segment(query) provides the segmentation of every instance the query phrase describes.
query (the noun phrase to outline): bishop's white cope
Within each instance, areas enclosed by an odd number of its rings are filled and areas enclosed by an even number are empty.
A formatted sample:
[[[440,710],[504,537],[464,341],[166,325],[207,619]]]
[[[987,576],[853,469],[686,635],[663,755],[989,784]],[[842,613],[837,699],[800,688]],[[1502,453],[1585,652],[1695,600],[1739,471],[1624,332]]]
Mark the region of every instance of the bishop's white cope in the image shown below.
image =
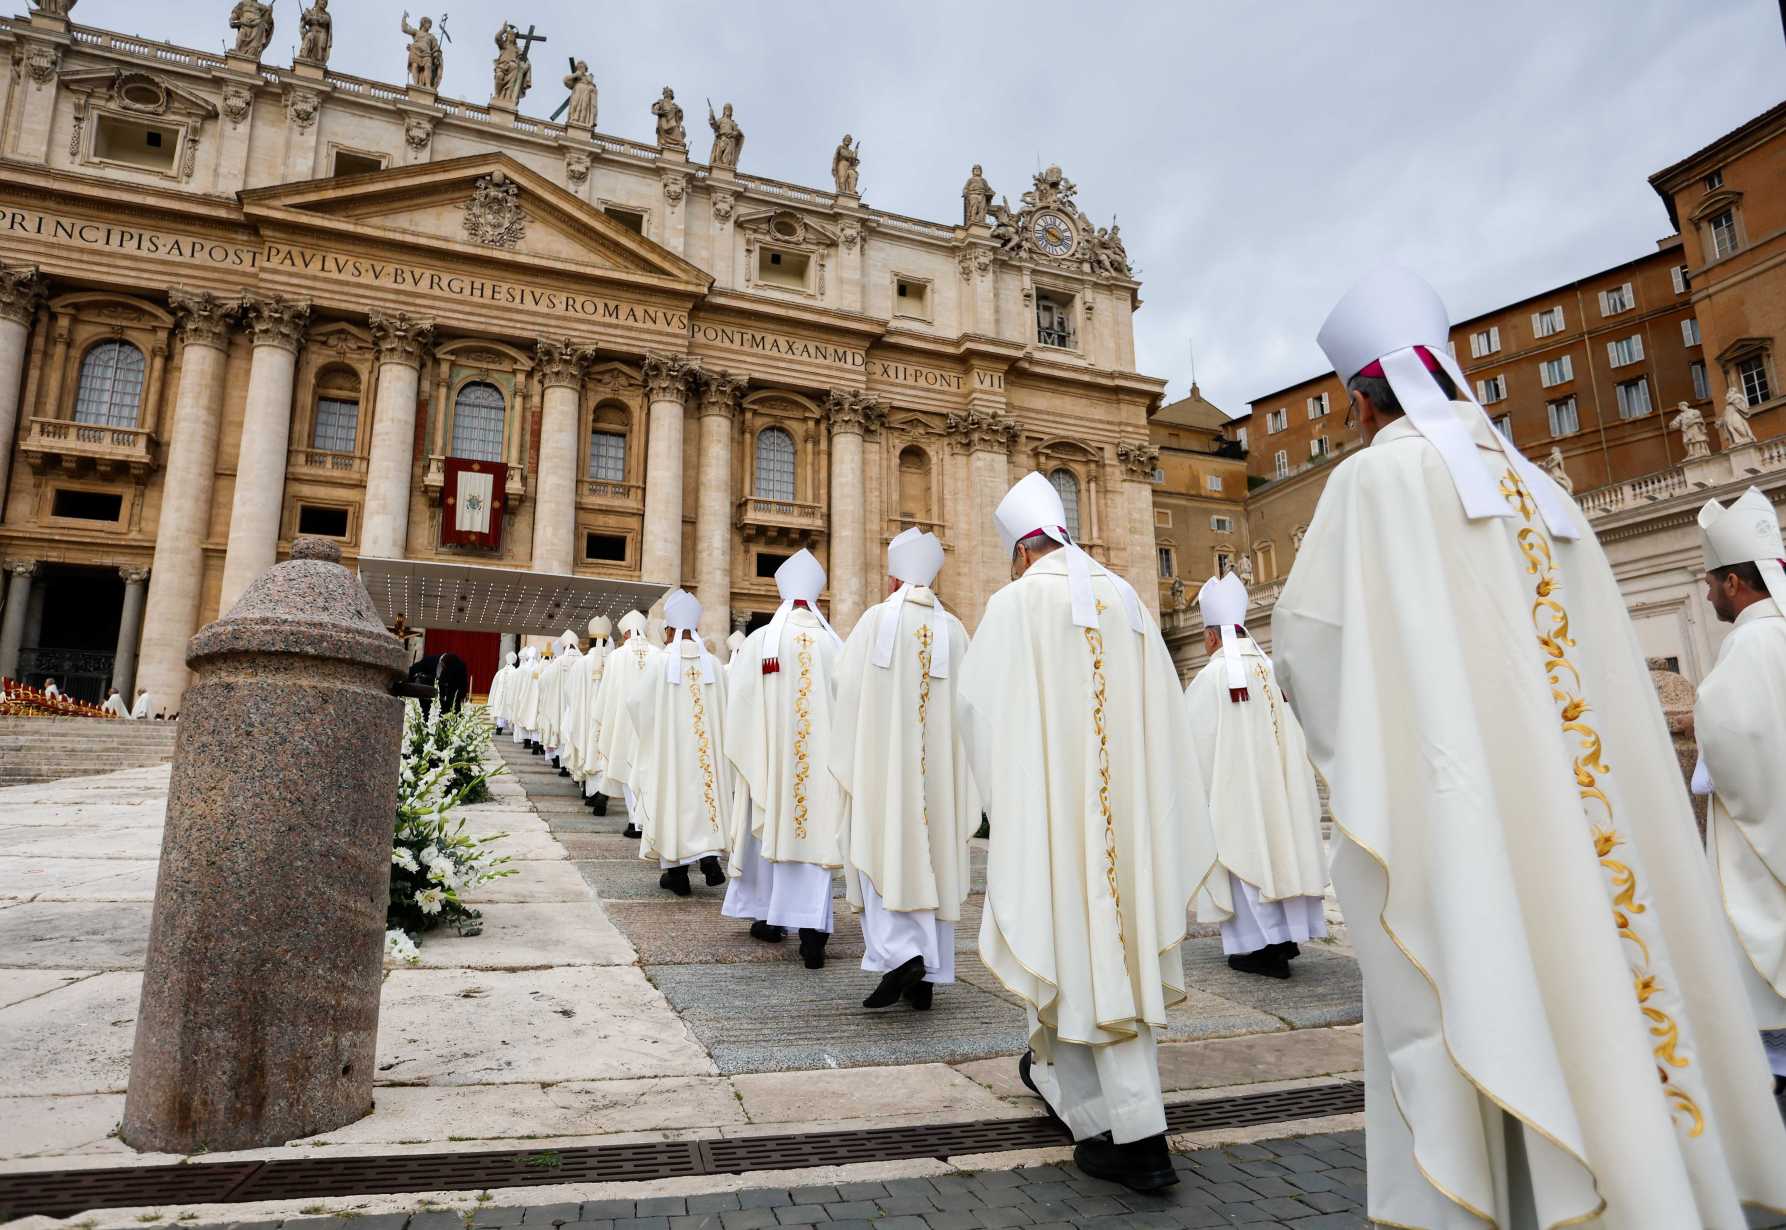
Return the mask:
[[[732,784],[724,745],[726,706],[724,675],[716,666],[705,672],[699,642],[679,639],[652,656],[630,685],[626,705],[637,739],[626,781],[643,815],[633,819],[643,831],[639,856],[670,867],[727,850],[724,822]],[[667,679],[663,654],[677,654],[682,663],[674,680]]]
[[[959,620],[945,611],[934,639],[930,626],[935,597],[927,587],[912,587],[902,603],[896,596],[867,609],[848,638],[837,666],[836,722],[831,735],[831,770],[843,793],[848,895],[853,907],[864,906],[857,875],[868,879],[889,912],[934,911],[937,919],[956,922],[971,883],[967,842],[980,823],[980,805],[967,758],[958,740],[954,698],[969,638]],[[881,623],[890,619],[898,621],[891,661],[885,669],[872,665]],[[947,674],[939,679],[931,675],[933,655],[946,655]]]
[[[1700,851],[1676,759],[1620,591],[1593,534],[1569,542],[1550,535],[1529,491],[1503,479],[1512,517],[1468,521],[1438,452],[1401,420],[1334,470],[1273,614],[1278,674],[1301,717],[1315,764],[1328,781],[1339,842],[1332,873],[1364,976],[1369,1215],[1384,1222],[1431,1227],[1509,1225],[1512,1192],[1530,1188],[1539,1225],[1742,1228],[1738,1197],[1786,1208],[1786,1131],[1774,1106],[1716,889]],[[1475,406],[1454,407],[1488,464],[1500,454]]]
[[[602,776],[597,790],[612,797],[622,796],[631,778],[633,761],[638,745],[638,734],[628,710],[628,699],[639,678],[653,667],[662,647],[653,647],[642,633],[630,637],[608,657],[605,663],[597,704],[598,744],[597,752]]]
[[[1181,952],[1190,901],[1215,864],[1205,796],[1175,670],[1157,627],[1144,613],[1142,631],[1132,631],[1120,586],[1099,564],[1089,563],[1098,627],[1074,625],[1065,548],[1044,556],[991,598],[958,674],[957,713],[976,785],[994,827],[979,948],[986,966],[1031,1009],[1031,1046],[1047,1061],[1056,1040],[1102,1048],[1134,1039],[1147,1047],[1141,1080],[1151,1084],[1152,1116],[1163,1127],[1150,1033],[1165,1027],[1167,1007],[1185,998]],[[1117,1142],[1138,1138],[1111,1124]]]
[[[1759,1025],[1770,1030],[1786,1027],[1786,621],[1773,601],[1765,598],[1743,609],[1720,648],[1716,666],[1699,686],[1694,720],[1700,750],[1714,787],[1708,814],[1708,846],[1725,910],[1740,946],[1742,975]]]
[[[540,686],[543,670],[550,663],[545,663],[536,655],[531,661],[522,664],[515,696],[514,723],[518,732],[526,732],[529,736],[537,738],[539,729],[539,712]]]
[[[561,643],[557,654],[547,665],[541,676],[538,716],[540,721],[540,742],[553,753],[561,753],[565,684],[571,669],[580,656],[574,643]]]
[[[515,675],[517,668],[512,664],[504,664],[494,674],[486,697],[486,707],[492,719],[500,730],[511,722],[507,694],[510,682]]]
[[[600,682],[610,647],[604,638],[594,640],[569,671],[564,686],[564,721],[561,733],[561,759],[574,781],[581,785],[596,774],[597,764],[594,735]]]

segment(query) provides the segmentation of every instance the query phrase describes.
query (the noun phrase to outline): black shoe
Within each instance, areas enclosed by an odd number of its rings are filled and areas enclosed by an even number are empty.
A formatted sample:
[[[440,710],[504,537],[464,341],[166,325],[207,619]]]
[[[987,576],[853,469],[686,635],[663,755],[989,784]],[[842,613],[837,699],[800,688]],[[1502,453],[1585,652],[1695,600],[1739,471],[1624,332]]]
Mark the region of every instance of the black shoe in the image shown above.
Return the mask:
[[[534,755],[544,755],[543,747],[536,742],[531,745],[531,753]]]
[[[642,837],[642,830],[630,821],[623,831],[622,836],[626,838],[635,839]]]
[[[659,886],[681,897],[688,897],[692,894],[688,866],[679,866],[666,869],[660,877]]]
[[[930,1011],[933,1004],[934,984],[927,981],[920,980],[906,990],[904,997],[915,1011]]]
[[[562,777],[570,777],[569,770],[561,765],[558,770],[558,775]]]
[[[1114,1182],[1139,1192],[1155,1191],[1175,1184],[1180,1180],[1172,1165],[1164,1133],[1118,1146],[1105,1134],[1077,1143],[1074,1152],[1074,1163],[1088,1176]]]
[[[825,951],[830,933],[808,928],[800,928],[800,953],[806,968],[814,970],[823,968],[825,961]]]
[[[1288,961],[1267,948],[1244,954],[1228,956],[1228,967],[1238,972],[1270,977],[1282,980],[1291,977]]]
[[[863,1002],[863,1008],[878,1009],[894,1005],[915,985],[921,983],[924,975],[923,958],[915,955],[905,963],[883,974],[877,987]]]
[[[717,856],[710,855],[702,858],[699,864],[707,886],[716,886],[724,884],[728,878]]]
[[[608,796],[599,792],[592,796],[591,806],[594,814],[598,816],[605,816],[608,808]]]
[[[752,938],[769,943],[777,943],[785,941],[786,935],[785,927],[770,924],[762,919],[752,923],[749,933]]]

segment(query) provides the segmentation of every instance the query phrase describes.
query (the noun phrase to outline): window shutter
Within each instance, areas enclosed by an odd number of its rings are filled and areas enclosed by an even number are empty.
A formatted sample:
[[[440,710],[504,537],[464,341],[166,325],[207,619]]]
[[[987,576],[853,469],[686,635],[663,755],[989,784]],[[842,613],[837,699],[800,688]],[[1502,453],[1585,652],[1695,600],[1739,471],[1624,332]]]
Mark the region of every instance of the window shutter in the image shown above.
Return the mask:
[[[1598,293],[1600,310],[1603,317],[1610,314],[1610,297],[1607,291],[1602,290]]]
[[[1490,351],[1495,352],[1499,350],[1501,345],[1498,326],[1491,326],[1489,333]]]
[[[1644,355],[1643,339],[1641,335],[1635,335],[1630,340],[1631,356],[1633,361],[1642,360]]]
[[[1478,401],[1484,401],[1488,400],[1486,388],[1487,382],[1483,380],[1476,380],[1474,385]]]
[[[1547,388],[1551,387],[1553,383],[1551,365],[1547,362],[1541,362],[1540,367],[1540,374],[1541,386]]]
[[[1546,335],[1546,331],[1544,325],[1545,318],[1543,312],[1534,312],[1531,317],[1532,330],[1534,337],[1541,337]]]
[[[1615,341],[1611,341],[1606,344],[1610,365],[1616,366],[1620,365],[1619,343]]]
[[[1685,289],[1685,285],[1682,266],[1671,267],[1671,278],[1673,289],[1676,294],[1684,293]]]
[[[1635,306],[1635,300],[1633,284],[1630,282],[1625,282],[1622,287],[1622,295],[1624,307],[1629,308]]]

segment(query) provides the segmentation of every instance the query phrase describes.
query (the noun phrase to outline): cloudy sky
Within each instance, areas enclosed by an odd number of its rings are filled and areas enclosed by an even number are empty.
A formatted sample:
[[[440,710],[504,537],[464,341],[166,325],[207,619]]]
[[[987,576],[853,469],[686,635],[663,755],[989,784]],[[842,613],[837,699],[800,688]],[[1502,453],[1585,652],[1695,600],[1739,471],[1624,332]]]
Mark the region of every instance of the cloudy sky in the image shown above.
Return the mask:
[[[691,137],[704,153],[703,97],[732,102],[747,135],[743,169],[782,179],[828,186],[828,155],[846,128],[864,140],[862,191],[871,206],[953,222],[971,162],[1014,200],[1041,163],[1058,162],[1080,187],[1080,205],[1101,224],[1115,214],[1144,283],[1137,325],[1140,370],[1167,378],[1174,397],[1189,388],[1192,338],[1201,391],[1234,414],[1249,400],[1326,368],[1312,337],[1329,307],[1363,270],[1392,257],[1426,273],[1460,318],[1648,251],[1669,226],[1647,176],[1782,100],[1786,61],[1778,0],[1506,0],[1469,6],[1449,0],[1217,0],[843,3],[764,0],[622,4],[599,0],[407,0],[416,15],[448,13],[445,94],[487,100],[493,32],[504,17],[548,34],[526,113],[548,116],[563,98],[557,83],[567,52],[588,59],[599,83],[601,130],[651,140],[650,102],[667,82],[688,108]],[[210,50],[224,43],[229,0],[81,0],[81,22]],[[336,0],[334,68],[390,82],[405,79],[398,0]],[[276,0],[279,31],[267,59],[289,63],[299,0]]]

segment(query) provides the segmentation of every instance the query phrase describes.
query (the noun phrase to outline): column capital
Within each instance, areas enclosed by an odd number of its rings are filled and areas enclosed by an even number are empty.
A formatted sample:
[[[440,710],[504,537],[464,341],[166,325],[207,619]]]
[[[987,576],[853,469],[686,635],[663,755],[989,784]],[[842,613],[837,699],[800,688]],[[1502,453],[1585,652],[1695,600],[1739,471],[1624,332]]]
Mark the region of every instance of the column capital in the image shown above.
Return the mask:
[[[147,581],[150,574],[150,567],[141,565],[127,565],[119,567],[119,574],[126,585],[141,584]]]
[[[6,560],[3,567],[4,571],[14,576],[27,577],[35,576],[40,566],[40,562],[36,560],[16,559]]]
[[[860,436],[884,423],[885,412],[880,400],[861,392],[853,390],[830,390],[825,401],[825,415],[832,435],[853,434]]]
[[[542,340],[536,341],[535,354],[537,368],[541,373],[545,387],[579,387],[585,370],[593,355],[592,348],[580,345],[567,338],[561,341]]]
[[[35,266],[7,266],[0,263],[0,319],[6,319],[29,325],[46,296],[47,282]]]
[[[375,341],[378,363],[390,362],[419,368],[423,349],[429,345],[434,335],[435,323],[432,319],[411,316],[404,312],[390,313],[371,311],[368,315],[369,328]]]
[[[295,354],[301,345],[308,321],[311,306],[308,301],[291,301],[278,296],[265,296],[243,291],[240,300],[240,309],[253,334],[254,346],[277,346]]]
[[[1008,454],[1018,439],[1019,431],[1015,418],[994,412],[970,409],[964,413],[947,415],[944,428],[959,449],[970,452],[990,451]]]
[[[699,367],[686,356],[672,353],[667,354],[648,354],[641,368],[649,402],[673,401],[686,406],[701,375]]]
[[[1127,479],[1151,482],[1160,457],[1160,450],[1144,441],[1120,441],[1116,447],[1116,455]]]
[[[220,299],[207,291],[192,291],[177,287],[169,289],[169,302],[179,320],[180,328],[186,344],[197,344],[222,349],[227,347],[230,327],[238,307],[236,303]]]
[[[736,413],[741,395],[748,381],[747,377],[720,370],[703,376],[701,383],[700,413],[702,417],[715,416],[730,418]]]

